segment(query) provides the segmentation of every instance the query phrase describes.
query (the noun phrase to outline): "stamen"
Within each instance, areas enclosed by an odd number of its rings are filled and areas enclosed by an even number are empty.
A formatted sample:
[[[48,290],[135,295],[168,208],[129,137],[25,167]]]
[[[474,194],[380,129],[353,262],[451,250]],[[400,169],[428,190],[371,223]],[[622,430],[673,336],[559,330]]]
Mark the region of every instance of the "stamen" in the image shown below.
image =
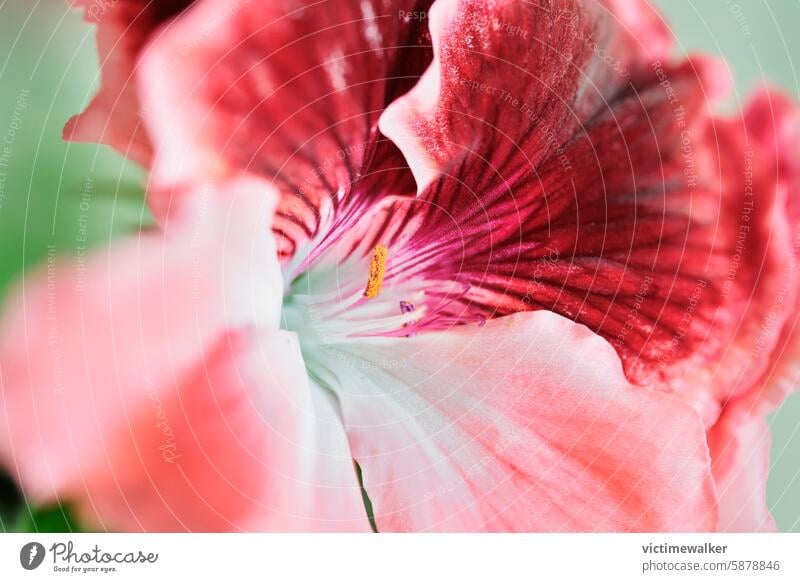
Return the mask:
[[[400,308],[401,312],[405,314],[412,313],[415,311],[415,307],[414,303],[408,301],[402,300],[400,302]],[[415,321],[409,321],[405,323],[403,325],[404,328],[414,325]],[[405,336],[408,337],[414,337],[417,333],[411,332]]]
[[[363,295],[369,299],[377,297],[381,290],[386,268],[386,264],[388,256],[388,248],[379,244],[374,247],[372,258],[370,263],[367,283]]]

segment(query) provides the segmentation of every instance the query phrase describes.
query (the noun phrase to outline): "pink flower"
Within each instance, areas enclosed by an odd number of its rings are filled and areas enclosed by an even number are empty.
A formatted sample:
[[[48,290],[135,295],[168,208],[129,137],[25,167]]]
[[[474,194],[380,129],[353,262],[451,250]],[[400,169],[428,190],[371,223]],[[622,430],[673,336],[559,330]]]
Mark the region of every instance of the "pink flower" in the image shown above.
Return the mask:
[[[72,499],[87,519],[123,530],[369,530],[362,487],[379,531],[690,531],[770,529],[774,526],[763,499],[769,448],[763,416],[781,401],[796,370],[797,258],[798,109],[786,99],[765,89],[735,119],[716,118],[713,103],[727,91],[727,70],[704,57],[673,63],[668,30],[650,6],[638,1],[524,3],[463,0],[410,1],[246,2],[199,0],[153,38],[133,68],[153,156],[148,199],[161,227],[98,254],[88,265],[55,258],[11,300],[0,339],[2,381],[0,457],[33,500]]]

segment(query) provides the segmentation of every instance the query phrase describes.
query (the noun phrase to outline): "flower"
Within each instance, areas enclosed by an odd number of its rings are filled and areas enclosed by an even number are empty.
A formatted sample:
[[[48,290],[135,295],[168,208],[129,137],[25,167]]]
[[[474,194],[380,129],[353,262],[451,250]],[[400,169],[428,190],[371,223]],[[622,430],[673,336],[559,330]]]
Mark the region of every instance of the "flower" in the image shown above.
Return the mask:
[[[55,259],[13,298],[0,338],[3,384],[0,414],[9,429],[0,441],[0,457],[33,499],[71,498],[87,519],[124,530],[276,530],[483,531],[695,531],[774,528],[763,498],[768,449],[763,415],[779,402],[795,369],[797,161],[792,158],[800,132],[796,106],[770,89],[761,92],[733,119],[716,118],[713,103],[727,91],[727,70],[707,57],[673,63],[669,33],[658,15],[644,2],[393,1],[247,2],[199,0],[148,43],[134,69],[152,156],[148,201],[161,227],[97,255],[88,266]]]

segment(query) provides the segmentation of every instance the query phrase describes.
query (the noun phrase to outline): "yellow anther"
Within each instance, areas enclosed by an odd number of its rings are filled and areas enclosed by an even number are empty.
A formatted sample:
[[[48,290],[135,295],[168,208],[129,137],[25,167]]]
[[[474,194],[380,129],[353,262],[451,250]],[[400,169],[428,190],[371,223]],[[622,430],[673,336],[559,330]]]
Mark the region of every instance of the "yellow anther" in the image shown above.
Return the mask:
[[[381,290],[383,280],[385,273],[388,254],[388,248],[379,244],[374,247],[369,269],[367,284],[363,295],[369,299],[377,297]]]

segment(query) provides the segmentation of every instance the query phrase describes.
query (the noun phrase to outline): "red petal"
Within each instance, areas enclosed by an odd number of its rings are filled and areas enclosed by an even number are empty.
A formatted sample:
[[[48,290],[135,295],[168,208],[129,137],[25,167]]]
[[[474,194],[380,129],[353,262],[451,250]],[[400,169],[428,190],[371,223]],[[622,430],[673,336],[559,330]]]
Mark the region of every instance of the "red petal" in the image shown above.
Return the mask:
[[[466,156],[485,156],[486,171],[502,171],[511,162],[536,164],[552,152],[553,145],[564,144],[623,91],[639,84],[640,77],[651,78],[650,61],[662,57],[663,48],[648,54],[628,23],[653,19],[652,10],[637,2],[626,5],[621,17],[595,2],[560,1],[549,3],[522,3],[510,0],[487,3],[480,0],[439,0],[429,12],[435,59],[413,90],[393,103],[381,117],[381,130],[400,146],[410,163],[421,192],[438,173],[458,166]],[[655,31],[659,40],[666,34],[659,26],[649,24],[643,28]]]
[[[429,49],[422,40],[422,21],[401,17],[426,4],[414,0],[390,2],[339,0],[320,2],[247,2],[232,9],[228,0],[210,0],[197,7],[158,40],[146,60],[141,86],[153,106],[147,117],[159,150],[153,177],[160,185],[189,180],[200,174],[247,171],[273,180],[283,193],[274,225],[282,255],[291,256],[300,244],[331,230],[337,223],[351,221],[353,213],[385,194],[411,187],[393,184],[399,180],[410,184],[405,163],[388,142],[378,143],[377,121],[386,104],[418,77],[424,67]],[[162,216],[181,201],[156,197],[150,198],[157,214]],[[366,174],[381,172],[381,179],[365,183]]]
[[[715,146],[701,131],[706,120],[701,62],[661,69],[614,94],[569,137],[556,135],[575,111],[564,110],[564,120],[533,121],[501,111],[506,106],[495,101],[483,118],[505,118],[504,125],[473,144],[475,154],[461,159],[414,201],[387,201],[384,214],[373,215],[355,238],[365,245],[377,241],[391,248],[395,265],[403,265],[396,276],[425,278],[433,291],[452,280],[460,284],[458,301],[447,303],[447,320],[486,318],[532,309],[549,309],[584,324],[608,339],[621,355],[629,378],[638,382],[675,380],[685,371],[687,358],[702,351],[704,357],[718,356],[723,346],[705,338],[724,298],[720,286],[727,271],[727,251],[714,244],[720,197],[710,180],[717,174],[704,168],[706,150]],[[517,145],[506,141],[507,132],[526,125],[529,135]],[[662,85],[662,73],[680,100],[680,115]],[[721,313],[719,331],[729,333],[734,324],[729,313]],[[548,100],[536,108],[546,112],[561,107]],[[441,297],[431,296],[431,310],[442,309]]]
[[[397,202],[390,213],[414,232],[403,249],[412,267],[403,276],[417,275],[435,281],[458,281],[465,290],[458,305],[449,304],[447,317],[491,317],[528,309],[550,309],[586,325],[610,340],[620,354],[629,377],[637,382],[673,380],[684,371],[687,358],[701,351],[706,358],[719,355],[720,344],[704,340],[722,300],[722,291],[713,284],[726,273],[726,254],[714,246],[715,218],[720,202],[712,180],[716,171],[705,168],[707,149],[716,147],[701,131],[709,115],[706,99],[719,93],[723,71],[699,58],[677,66],[662,64],[638,46],[626,21],[593,4],[562,2],[553,7],[530,3],[449,0],[435,5],[431,19],[436,59],[415,88],[387,109],[380,127],[401,146],[421,184],[431,183],[416,203]]]
[[[85,111],[69,120],[64,129],[64,139],[72,141],[104,143],[144,165],[149,165],[152,152],[150,141],[141,120],[141,108],[134,79],[138,59],[146,43],[160,26],[167,22],[191,5],[194,0],[116,0],[109,2],[99,2],[95,0],[72,0],[72,6],[85,8],[85,20],[98,26],[97,39],[101,71],[101,88]]]
[[[763,90],[750,100],[741,116],[714,122],[708,129],[709,140],[717,146],[714,158],[723,199],[717,227],[717,246],[729,255],[730,261],[723,285],[727,302],[739,306],[735,331],[725,347],[724,356],[711,383],[716,397],[721,403],[747,393],[765,375],[785,348],[800,301],[800,275],[797,264],[800,253],[800,201],[796,194],[800,189],[800,167],[795,152],[800,151],[800,109],[788,98],[774,91]],[[712,333],[716,335],[723,333],[715,329]]]
[[[729,211],[721,219],[722,227],[736,234],[735,244],[730,244],[736,257],[726,280],[732,294],[739,294],[745,306],[734,336],[713,376],[703,387],[715,400],[710,420],[709,441],[720,502],[721,528],[732,531],[773,531],[775,526],[766,503],[766,483],[769,471],[770,439],[765,417],[779,406],[786,395],[797,388],[800,375],[800,272],[798,265],[800,254],[800,163],[796,154],[800,149],[800,110],[793,101],[775,91],[762,90],[752,99],[741,117],[716,123],[721,153],[720,178],[730,201]],[[736,226],[726,227],[725,221],[736,222]]]

